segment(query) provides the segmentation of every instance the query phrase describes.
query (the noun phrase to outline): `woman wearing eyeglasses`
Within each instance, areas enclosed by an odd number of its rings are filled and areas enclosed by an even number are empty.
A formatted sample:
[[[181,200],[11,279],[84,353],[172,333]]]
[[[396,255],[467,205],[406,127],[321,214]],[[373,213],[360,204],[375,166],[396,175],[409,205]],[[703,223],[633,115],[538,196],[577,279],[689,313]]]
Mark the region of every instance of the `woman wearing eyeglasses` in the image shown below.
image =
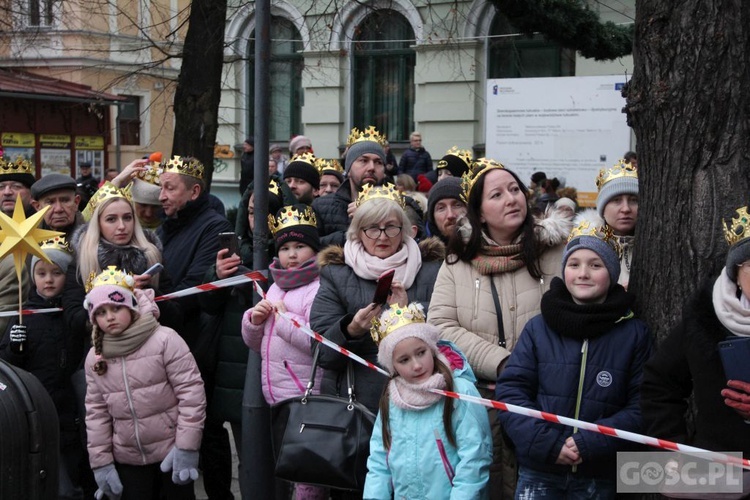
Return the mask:
[[[379,315],[384,308],[396,303],[404,307],[414,301],[420,302],[427,311],[438,271],[444,255],[444,245],[435,238],[429,238],[417,244],[413,237],[416,232],[403,208],[403,196],[390,184],[380,187],[365,188],[357,200],[357,207],[347,233],[344,247],[332,246],[320,252],[318,257],[321,285],[312,307],[310,322],[312,328],[330,340],[369,361],[376,363],[378,348],[370,336],[371,320]],[[320,366],[326,369],[321,389],[322,393],[347,395],[346,371],[348,358],[322,345],[320,353]],[[357,399],[376,414],[379,397],[388,378],[358,363],[353,363]],[[377,278],[389,270],[395,270],[390,295],[385,305],[373,304]]]

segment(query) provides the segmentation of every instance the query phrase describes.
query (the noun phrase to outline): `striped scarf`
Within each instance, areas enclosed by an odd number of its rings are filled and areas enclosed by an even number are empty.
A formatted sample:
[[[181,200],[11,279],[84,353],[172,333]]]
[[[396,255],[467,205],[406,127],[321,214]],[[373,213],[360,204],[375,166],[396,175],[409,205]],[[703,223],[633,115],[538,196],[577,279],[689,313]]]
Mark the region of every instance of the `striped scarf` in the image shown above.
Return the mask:
[[[508,272],[512,272],[525,266],[525,264],[521,258],[521,253],[522,247],[520,243],[508,245],[484,245],[480,252],[471,262],[472,267],[478,271],[481,275],[493,275]]]

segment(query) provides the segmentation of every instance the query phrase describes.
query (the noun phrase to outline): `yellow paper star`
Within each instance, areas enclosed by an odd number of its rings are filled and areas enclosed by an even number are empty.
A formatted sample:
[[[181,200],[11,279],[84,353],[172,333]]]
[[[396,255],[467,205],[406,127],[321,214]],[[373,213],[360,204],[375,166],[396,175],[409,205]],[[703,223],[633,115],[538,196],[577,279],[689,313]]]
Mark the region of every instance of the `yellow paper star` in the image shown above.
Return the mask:
[[[30,253],[51,264],[51,261],[41,249],[39,243],[51,238],[65,234],[60,232],[42,229],[37,227],[41,222],[44,215],[50,207],[45,207],[28,218],[26,218],[20,194],[16,201],[12,219],[0,211],[0,249],[0,260],[10,253],[13,254],[16,273],[19,278],[19,288],[21,273],[27,254]]]

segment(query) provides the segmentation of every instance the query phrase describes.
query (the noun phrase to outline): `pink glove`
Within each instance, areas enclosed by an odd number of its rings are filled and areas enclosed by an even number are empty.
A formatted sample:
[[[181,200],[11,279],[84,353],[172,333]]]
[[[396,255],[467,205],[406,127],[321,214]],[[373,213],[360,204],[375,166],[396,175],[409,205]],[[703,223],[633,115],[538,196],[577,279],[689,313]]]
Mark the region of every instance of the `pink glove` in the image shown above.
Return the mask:
[[[733,409],[746,421],[750,421],[750,383],[736,380],[731,380],[726,384],[729,388],[721,390],[721,395],[725,398],[724,401],[726,405]]]

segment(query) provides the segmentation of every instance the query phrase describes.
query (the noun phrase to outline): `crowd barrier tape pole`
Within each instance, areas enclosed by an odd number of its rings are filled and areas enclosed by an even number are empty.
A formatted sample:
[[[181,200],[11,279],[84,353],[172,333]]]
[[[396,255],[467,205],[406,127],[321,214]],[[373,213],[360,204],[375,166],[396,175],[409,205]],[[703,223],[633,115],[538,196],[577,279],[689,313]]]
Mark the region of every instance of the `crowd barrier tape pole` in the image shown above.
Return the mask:
[[[430,389],[431,392],[447,397],[453,398],[488,407],[550,422],[581,429],[661,449],[679,452],[709,460],[738,466],[750,470],[750,460],[733,457],[725,454],[631,432],[550,413],[469,395],[436,389]],[[373,363],[369,362],[334,343],[282,312],[277,310],[276,314],[290,322],[303,333],[353,360],[389,377],[387,372]],[[256,281],[256,290],[261,297],[266,298],[264,293]]]
[[[20,312],[24,315],[27,315],[49,313],[62,311],[62,308],[44,308],[42,309],[36,309],[32,310],[28,309],[24,309]],[[9,317],[18,316],[19,310],[10,311],[0,312],[0,317]]]

